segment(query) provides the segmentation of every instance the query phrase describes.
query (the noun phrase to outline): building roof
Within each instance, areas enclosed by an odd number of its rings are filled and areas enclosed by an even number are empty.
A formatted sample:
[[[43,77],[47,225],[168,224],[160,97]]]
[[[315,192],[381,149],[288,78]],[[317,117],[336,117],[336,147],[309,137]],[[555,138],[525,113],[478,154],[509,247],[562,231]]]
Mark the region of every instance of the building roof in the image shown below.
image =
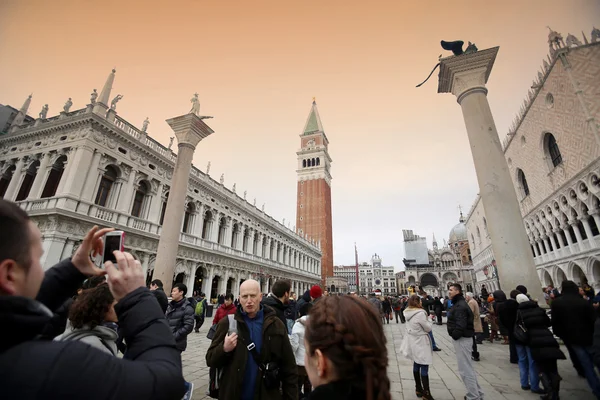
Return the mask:
[[[468,241],[467,229],[465,224],[465,220],[461,212],[459,220],[459,223],[452,228],[449,235],[449,243],[454,243],[462,241]]]
[[[303,131],[303,134],[310,134],[316,132],[323,132],[323,127],[320,118],[316,103],[316,101],[313,101],[311,110],[310,112]]]

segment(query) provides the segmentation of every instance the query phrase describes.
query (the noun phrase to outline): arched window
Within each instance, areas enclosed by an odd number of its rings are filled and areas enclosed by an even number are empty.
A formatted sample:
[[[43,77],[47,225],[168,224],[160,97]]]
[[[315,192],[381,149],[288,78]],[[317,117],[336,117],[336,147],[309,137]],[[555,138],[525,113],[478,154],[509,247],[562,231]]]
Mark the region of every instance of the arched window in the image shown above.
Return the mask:
[[[522,193],[523,197],[527,197],[530,193],[526,178],[524,172],[520,169],[518,169],[518,180]]]
[[[562,156],[554,135],[550,133],[546,133],[544,139],[545,145],[545,149],[547,153],[551,160],[553,167],[555,167],[562,163]]]
[[[219,220],[219,224],[218,243],[220,244],[224,244],[225,238],[226,219],[227,218],[223,217]]]
[[[317,158],[316,161],[316,165],[319,166],[320,164],[320,158]]]
[[[55,161],[47,178],[46,183],[42,192],[41,198],[45,198],[55,196],[56,192],[64,171],[64,165],[67,160],[67,156],[62,155]]]
[[[135,193],[134,198],[131,214],[132,216],[140,218],[143,217],[142,212],[145,204],[144,204],[150,190],[147,181],[141,181]]]
[[[209,235],[210,225],[213,215],[211,211],[207,210],[204,215],[203,223],[202,238],[203,239],[208,239]]]
[[[311,166],[313,166],[313,168],[316,164],[315,158],[312,158],[311,162]]]
[[[165,195],[164,201],[163,201],[161,209],[161,214],[160,218],[159,223],[161,226],[163,224],[166,211],[167,204],[168,200],[169,193],[167,192]]]
[[[116,169],[112,166],[108,166],[104,174],[101,179],[97,194],[95,201],[95,205],[96,204],[106,208],[108,201],[111,191],[118,176]],[[43,195],[42,197],[47,197]],[[50,181],[50,177],[48,180]]]
[[[26,199],[29,194],[35,178],[37,174],[37,170],[40,164],[40,162],[36,160],[29,167],[26,172],[20,187],[19,191],[15,200],[18,201]]]
[[[187,205],[184,215],[183,226],[182,231],[185,233],[190,234],[192,229],[192,220],[195,209],[194,203],[190,201]]]
[[[9,167],[8,167],[0,179],[0,197],[2,197],[3,198],[9,185],[14,173],[16,167],[17,166],[13,165]]]
[[[302,167],[305,168],[306,166],[306,162],[305,158],[302,162]]]

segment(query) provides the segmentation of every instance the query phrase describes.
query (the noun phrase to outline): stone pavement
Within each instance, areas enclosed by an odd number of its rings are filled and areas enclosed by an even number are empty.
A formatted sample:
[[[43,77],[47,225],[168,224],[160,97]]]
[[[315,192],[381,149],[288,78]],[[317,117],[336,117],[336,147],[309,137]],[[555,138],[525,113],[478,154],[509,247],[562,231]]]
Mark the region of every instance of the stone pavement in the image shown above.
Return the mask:
[[[486,342],[478,347],[482,360],[476,364],[479,382],[488,400],[503,400],[540,399],[539,395],[523,391],[520,386],[518,365],[508,363],[508,346],[497,343],[492,344]],[[440,326],[434,325],[434,336],[438,346],[443,350],[434,354],[434,361],[430,371],[430,383],[433,397],[437,400],[462,400],[465,394],[464,387],[459,377],[451,340],[446,331],[446,325]],[[399,351],[403,339],[404,325],[393,322],[384,326],[388,344],[389,365],[388,374],[391,382],[392,400],[417,399],[414,393],[414,382],[412,374],[412,362],[404,358]],[[210,399],[205,395],[209,379],[205,357],[210,341],[205,337],[212,322],[212,318],[207,318],[199,333],[194,332],[188,336],[188,348],[183,354],[183,370],[186,380],[193,382],[195,386],[193,400]],[[559,364],[559,373],[563,378],[560,395],[562,399],[593,400],[594,398],[585,380],[578,377],[569,360],[561,360]],[[568,356],[567,350],[563,348],[564,353]]]

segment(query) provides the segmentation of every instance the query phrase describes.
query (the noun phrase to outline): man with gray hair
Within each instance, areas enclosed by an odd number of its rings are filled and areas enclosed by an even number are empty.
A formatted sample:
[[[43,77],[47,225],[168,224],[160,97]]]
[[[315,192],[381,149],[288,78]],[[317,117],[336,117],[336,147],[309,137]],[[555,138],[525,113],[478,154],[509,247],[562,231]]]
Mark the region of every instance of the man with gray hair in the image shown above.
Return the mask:
[[[481,322],[479,306],[476,300],[475,300],[472,292],[467,292],[465,298],[469,307],[473,313],[473,324],[475,333],[473,337],[472,354],[472,360],[476,361],[480,361],[480,355],[477,346],[478,342],[479,334],[483,333],[482,322]]]

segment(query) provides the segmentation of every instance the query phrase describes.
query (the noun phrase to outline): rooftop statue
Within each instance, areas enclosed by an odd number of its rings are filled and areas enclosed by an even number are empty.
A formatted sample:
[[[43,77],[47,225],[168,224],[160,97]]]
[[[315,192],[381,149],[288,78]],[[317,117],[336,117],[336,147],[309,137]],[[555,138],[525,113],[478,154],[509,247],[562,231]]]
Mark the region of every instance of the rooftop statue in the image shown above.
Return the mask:
[[[470,54],[474,53],[478,51],[478,49],[474,43],[468,42],[467,50],[463,51],[464,41],[460,40],[454,41],[446,41],[442,40],[441,45],[444,50],[452,51],[454,56],[460,56],[464,54]],[[421,86],[428,81],[437,68],[441,65],[438,62],[434,67],[428,76],[423,82],[416,86],[417,87]],[[441,54],[439,58],[442,58]]]
[[[47,114],[49,109],[48,104],[45,104],[42,108],[42,109],[39,114],[39,118],[44,119],[48,118],[47,117]]]
[[[199,116],[200,109],[200,105],[198,95],[198,93],[195,93],[193,98],[189,101],[192,103],[192,107],[189,113],[191,113]]]
[[[173,144],[174,138],[175,137],[170,137],[170,141],[168,147],[169,150],[171,150]]]
[[[600,40],[600,29],[594,27],[591,33],[591,42],[594,43]]]
[[[113,110],[116,110],[116,105],[123,97],[123,96],[119,94],[111,101],[111,106],[109,107]]]
[[[220,178],[220,184],[223,185],[224,183],[224,174],[222,174]]]
[[[569,33],[567,37],[566,42],[567,47],[580,46],[582,45],[582,43],[578,38],[573,35]]]
[[[68,113],[70,109],[73,104],[72,100],[70,97],[65,104],[64,103],[63,109],[65,113]]]
[[[98,96],[97,89],[93,89],[93,93],[92,91],[90,100],[91,104],[95,104]]]
[[[149,119],[148,117],[144,120],[142,128],[142,132],[146,132],[149,124]]]
[[[211,162],[209,160],[208,162],[206,172],[207,176],[209,174],[211,166]]]

